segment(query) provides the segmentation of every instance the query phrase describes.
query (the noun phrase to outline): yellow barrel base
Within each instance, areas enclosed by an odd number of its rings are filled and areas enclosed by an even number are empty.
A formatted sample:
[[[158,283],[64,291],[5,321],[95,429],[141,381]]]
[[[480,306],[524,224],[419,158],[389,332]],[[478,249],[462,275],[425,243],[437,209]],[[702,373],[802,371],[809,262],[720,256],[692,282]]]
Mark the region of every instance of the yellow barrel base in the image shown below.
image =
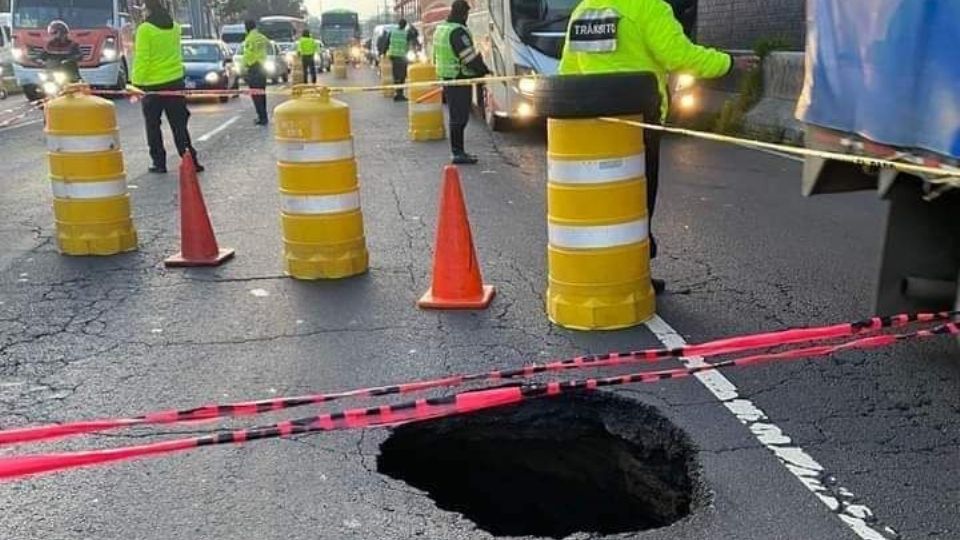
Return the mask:
[[[287,275],[296,279],[306,280],[341,279],[365,273],[368,269],[369,261],[369,255],[365,247],[350,250],[336,249],[318,250],[317,246],[311,246],[299,245],[285,242],[285,270]]]
[[[568,329],[589,331],[594,330],[615,330],[633,327],[648,322],[656,313],[655,296],[652,286],[648,281],[646,287],[637,290],[631,294],[607,297],[568,295],[558,293],[552,287],[548,287],[546,307],[548,317],[551,322]]]
[[[424,129],[410,130],[409,133],[410,140],[415,141],[428,141],[445,139],[446,135],[444,127],[433,129]]]
[[[136,250],[138,246],[138,237],[131,220],[124,227],[118,227],[114,224],[108,224],[97,226],[71,226],[61,223],[57,224],[57,239],[59,251],[63,254],[74,256],[108,256]]]

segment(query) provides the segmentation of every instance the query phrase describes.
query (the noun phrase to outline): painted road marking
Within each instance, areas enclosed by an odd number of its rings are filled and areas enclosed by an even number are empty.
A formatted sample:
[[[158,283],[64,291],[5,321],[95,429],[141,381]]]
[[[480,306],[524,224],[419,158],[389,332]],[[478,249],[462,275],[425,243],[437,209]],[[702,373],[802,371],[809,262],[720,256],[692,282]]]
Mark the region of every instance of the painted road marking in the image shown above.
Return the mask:
[[[242,117],[238,115],[227,120],[219,126],[208,132],[204,134],[197,139],[198,143],[203,143],[208,141],[231,126],[233,124],[238,121]]]
[[[717,370],[698,373],[694,375],[742,424],[746,426],[759,442],[774,454],[783,465],[811,492],[846,524],[856,535],[865,540],[887,540],[900,537],[892,528],[877,523],[872,511],[851,492],[839,484],[832,475],[803,449],[795,444],[786,433],[769,419],[765,413],[751,401],[740,397],[737,387],[724,375]],[[654,316],[646,325],[664,346],[670,348],[684,347],[688,344],[681,335],[659,316]],[[701,356],[681,359],[687,368],[705,365]]]
[[[42,122],[42,118],[40,119],[36,119],[19,123],[16,123],[11,126],[0,128],[0,133],[15,130],[20,128],[38,124]]]

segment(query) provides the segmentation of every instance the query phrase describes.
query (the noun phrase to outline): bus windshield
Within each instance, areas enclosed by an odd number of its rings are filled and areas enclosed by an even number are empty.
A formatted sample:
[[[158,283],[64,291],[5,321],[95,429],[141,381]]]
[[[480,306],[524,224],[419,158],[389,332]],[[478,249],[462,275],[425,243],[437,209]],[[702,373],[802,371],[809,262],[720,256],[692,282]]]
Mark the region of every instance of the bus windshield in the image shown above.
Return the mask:
[[[337,47],[349,45],[360,36],[360,30],[358,14],[354,12],[345,11],[341,12],[326,12],[321,15],[321,37],[326,46]]]
[[[26,29],[45,28],[51,21],[60,19],[72,28],[88,28],[111,27],[114,23],[113,0],[15,0],[13,7],[13,27]]]
[[[562,53],[565,35],[571,13],[580,0],[510,0],[511,6],[512,23],[516,32],[524,42],[547,55],[558,59]]]
[[[270,39],[277,42],[293,42],[298,38],[296,29],[292,23],[288,21],[265,21],[261,20],[258,26],[261,32]]]

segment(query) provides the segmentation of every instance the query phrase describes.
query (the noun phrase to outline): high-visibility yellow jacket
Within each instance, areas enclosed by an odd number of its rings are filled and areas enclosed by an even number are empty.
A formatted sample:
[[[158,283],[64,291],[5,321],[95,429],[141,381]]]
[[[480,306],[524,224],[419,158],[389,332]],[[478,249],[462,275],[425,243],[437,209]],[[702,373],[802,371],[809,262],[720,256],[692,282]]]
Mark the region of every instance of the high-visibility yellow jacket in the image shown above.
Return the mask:
[[[267,37],[256,29],[254,29],[248,32],[243,43],[243,67],[249,67],[258,64],[263,64],[267,59],[270,41]]]
[[[147,21],[138,26],[135,36],[133,66],[131,76],[131,82],[138,86],[157,86],[178,81],[184,77],[184,70],[181,46],[181,30],[180,25],[174,23],[172,28],[167,29],[158,27]]]
[[[664,119],[667,112],[667,85],[669,72],[683,71],[700,78],[713,78],[723,76],[732,68],[732,57],[727,53],[694,44],[686,37],[669,4],[662,0],[582,0],[572,13],[559,69],[560,74],[594,74],[628,72],[651,72],[657,77],[661,95],[661,111]]]
[[[301,37],[297,43],[297,52],[303,57],[309,57],[315,55],[318,47],[316,41],[311,37]]]

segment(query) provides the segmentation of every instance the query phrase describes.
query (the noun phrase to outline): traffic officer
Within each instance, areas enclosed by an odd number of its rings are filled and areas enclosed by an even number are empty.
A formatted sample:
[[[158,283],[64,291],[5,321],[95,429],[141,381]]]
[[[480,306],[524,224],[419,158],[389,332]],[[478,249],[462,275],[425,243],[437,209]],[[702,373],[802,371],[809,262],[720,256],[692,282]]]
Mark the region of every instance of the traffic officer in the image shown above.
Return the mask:
[[[452,3],[450,13],[446,21],[438,26],[435,32],[433,44],[434,60],[439,78],[447,81],[481,77],[487,75],[489,71],[480,54],[474,47],[472,36],[465,26],[470,8],[466,0],[456,0]],[[473,87],[469,85],[462,86],[444,86],[443,91],[448,108],[450,141],[454,164],[473,164],[478,162],[476,157],[465,152],[464,145],[464,132],[469,119],[472,102]]]
[[[315,58],[317,51],[317,43],[311,36],[309,29],[305,29],[297,43],[297,51],[300,57],[304,76],[304,82],[310,82],[310,84],[317,84],[317,72]],[[309,72],[309,80],[307,76]]]
[[[687,38],[670,5],[665,0],[582,0],[572,12],[558,73],[564,75],[645,72],[653,74],[658,79],[659,96],[641,96],[644,121],[652,123],[661,123],[666,119],[668,108],[668,75],[672,72],[685,72],[699,78],[715,78],[724,76],[734,68],[745,70],[754,68],[758,62],[757,57],[750,55],[734,57],[727,53],[694,44]],[[659,175],[660,131],[644,130],[644,139],[646,166],[648,219],[652,219],[656,203]],[[653,279],[653,286],[658,295],[666,288],[663,280]],[[657,242],[650,234],[651,258],[657,257]]]
[[[398,22],[398,27],[390,31],[389,35],[387,55],[391,59],[394,84],[404,84],[406,80],[407,74],[408,62],[407,55],[410,49],[410,43],[417,41],[417,34],[416,30],[409,26],[406,20],[401,18]],[[404,95],[403,89],[397,89],[395,94],[394,101],[407,101]]]
[[[193,157],[198,173],[204,170],[197,160],[197,151],[193,148],[188,128],[189,113],[184,95],[157,95],[149,92],[183,91],[185,73],[182,58],[180,25],[174,22],[169,12],[160,0],[146,0],[144,7],[146,17],[144,22],[138,26],[135,37],[135,53],[132,74],[132,83],[147,93],[141,101],[149,150],[152,161],[151,173],[167,173],[166,155],[161,128],[161,116],[165,115],[170,126],[178,152],[181,157],[189,151]]]
[[[243,55],[242,62],[245,72],[245,78],[249,87],[253,91],[251,96],[257,115],[256,125],[264,126],[268,125],[267,100],[265,92],[267,80],[264,65],[267,59],[270,44],[270,40],[258,30],[256,22],[248,19],[244,22],[247,33],[243,45]]]

